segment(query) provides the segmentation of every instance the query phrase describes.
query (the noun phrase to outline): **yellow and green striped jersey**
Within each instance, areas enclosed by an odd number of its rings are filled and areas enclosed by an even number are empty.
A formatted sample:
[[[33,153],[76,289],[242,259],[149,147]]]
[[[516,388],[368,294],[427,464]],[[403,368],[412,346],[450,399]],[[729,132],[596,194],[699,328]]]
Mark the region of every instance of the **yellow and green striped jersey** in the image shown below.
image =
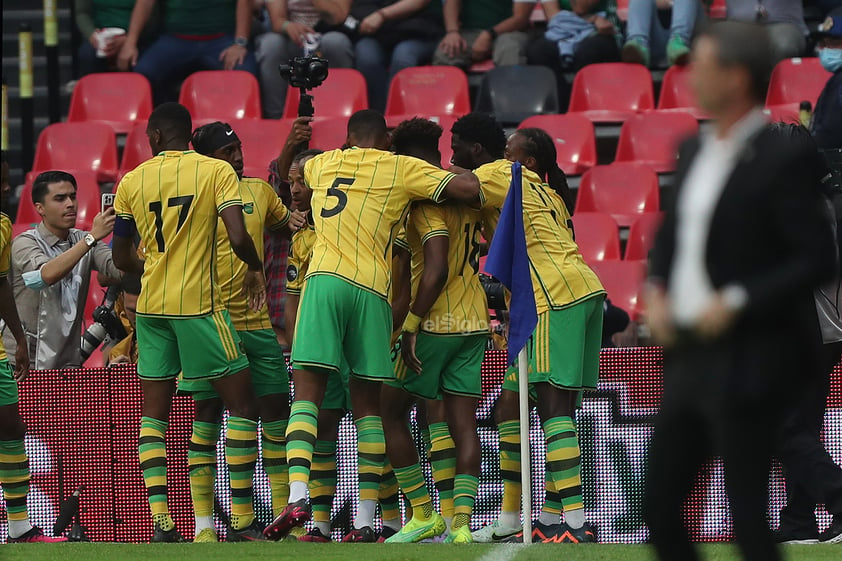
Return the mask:
[[[305,277],[307,273],[312,254],[312,250],[316,240],[316,233],[311,220],[311,216],[308,215],[308,225],[293,234],[288,257],[288,265],[286,273],[286,288],[288,294],[296,295],[300,295],[303,289]]]
[[[449,204],[416,203],[411,210],[407,227],[407,237],[412,257],[412,296],[414,301],[424,268],[423,244],[435,236],[444,236],[449,238],[447,257],[448,269],[448,279],[439,297],[421,324],[421,331],[438,334],[467,334],[487,333],[489,329],[488,303],[478,277],[480,248],[481,212],[463,205]]]
[[[10,269],[11,261],[12,224],[10,218],[4,213],[0,213],[0,278],[7,277]],[[0,361],[7,359],[7,354],[3,344],[2,338],[0,338]],[[11,294],[11,287],[9,291]]]
[[[179,317],[203,316],[224,308],[217,282],[216,241],[219,212],[231,206],[242,206],[238,179],[230,163],[200,155],[194,152],[166,151],[146,161],[125,176],[119,184],[115,201],[115,211],[120,218],[133,221],[145,249],[145,269],[141,281],[141,293],[138,300],[137,313],[144,316]]]
[[[392,244],[411,201],[425,199],[440,200],[447,183],[455,175],[418,159],[373,149],[352,148],[344,150],[334,150],[314,157],[306,162],[304,169],[304,179],[313,192],[311,206],[317,236],[308,275],[327,274],[336,276],[387,299],[390,292]]]
[[[268,309],[265,303],[261,310],[255,311],[250,308],[246,297],[243,293],[243,283],[248,267],[243,261],[236,256],[231,246],[226,228],[220,219],[217,229],[217,274],[222,301],[228,310],[233,326],[239,331],[249,331],[271,329],[272,325],[268,315]],[[269,184],[258,178],[244,177],[240,182],[240,193],[243,204],[244,221],[248,232],[261,259],[264,257],[264,229],[276,230],[285,226],[289,222],[290,212]]]
[[[561,198],[533,172],[522,167],[523,218],[532,280],[538,313],[561,309],[593,295],[605,292],[598,277],[585,263],[573,238],[573,233],[570,227],[570,215]],[[498,160],[475,169],[486,199],[483,216],[496,223],[511,182],[511,163],[507,160]]]

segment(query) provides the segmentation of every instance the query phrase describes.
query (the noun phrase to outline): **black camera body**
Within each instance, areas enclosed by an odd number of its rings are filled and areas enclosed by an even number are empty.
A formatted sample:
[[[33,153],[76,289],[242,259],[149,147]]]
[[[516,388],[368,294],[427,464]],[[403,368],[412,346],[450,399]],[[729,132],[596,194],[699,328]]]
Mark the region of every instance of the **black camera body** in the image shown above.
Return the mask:
[[[488,304],[488,308],[497,311],[502,311],[507,309],[505,290],[505,286],[498,280],[481,272],[479,275],[480,282],[487,297]]]
[[[127,334],[123,325],[114,310],[114,306],[119,293],[119,286],[110,286],[107,291],[102,304],[96,307],[92,314],[93,322],[82,335],[80,347],[82,359],[87,360],[92,353],[101,345],[107,335],[116,342],[125,338]]]
[[[327,59],[314,56],[298,57],[290,59],[286,65],[281,65],[280,70],[281,76],[289,82],[292,87],[301,88],[308,90],[315,88],[322,84],[328,75],[328,68],[329,64]]]

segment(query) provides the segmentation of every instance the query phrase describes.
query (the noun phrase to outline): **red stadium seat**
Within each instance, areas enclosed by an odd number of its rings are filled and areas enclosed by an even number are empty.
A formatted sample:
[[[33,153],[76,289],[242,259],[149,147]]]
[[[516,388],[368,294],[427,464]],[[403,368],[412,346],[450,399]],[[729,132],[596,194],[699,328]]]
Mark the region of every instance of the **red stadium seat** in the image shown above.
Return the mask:
[[[12,225],[12,239],[16,238],[20,234],[34,227],[38,223],[17,223]]]
[[[135,124],[133,128],[129,131],[124,148],[122,162],[120,168],[122,175],[132,170],[141,163],[153,157],[148,138],[146,134],[147,123],[144,121]]]
[[[823,88],[832,74],[826,71],[821,65],[818,58],[792,58],[783,60],[776,65],[772,73],[766,99],[766,107],[789,106],[797,112],[799,104],[803,101],[810,101],[814,107]]]
[[[233,71],[202,71],[191,74],[182,84],[179,100],[190,112],[194,120],[205,119],[227,121],[242,119],[259,119],[262,115],[259,87],[256,77],[248,72],[231,70]]]
[[[335,118],[316,118],[312,123],[312,127],[313,131],[310,143],[310,148],[317,148],[323,150],[331,150],[341,148],[344,144],[347,138],[347,128],[348,118],[337,117]]]
[[[620,259],[620,252],[619,229],[615,220],[609,214],[589,212],[576,213],[572,218],[575,240],[584,259],[589,262],[593,261],[614,260]]]
[[[596,122],[621,122],[638,112],[654,109],[654,98],[652,78],[648,69],[638,64],[614,63],[600,63],[586,66],[577,72],[574,81],[568,112],[581,113],[590,120]]]
[[[357,69],[331,69],[327,78],[324,83],[310,92],[313,97],[313,104],[316,117],[349,117],[356,111],[368,108],[367,86],[364,77]],[[285,102],[284,118],[294,118],[298,116],[298,108],[300,93],[298,89],[289,86]]]
[[[798,104],[792,104],[788,105],[780,105],[764,108],[763,112],[771,122],[800,123],[799,108]]]
[[[277,158],[292,127],[292,120],[243,120],[231,125],[241,141],[245,167],[266,169],[271,161]]]
[[[644,165],[626,162],[621,162],[608,165],[596,166],[583,175],[579,188],[576,205],[576,212],[601,212],[610,214],[621,226],[630,226],[642,213],[659,211],[659,187],[657,175],[652,169]]]
[[[385,114],[390,123],[398,119],[416,116],[435,116],[450,115],[461,116],[471,112],[471,107],[467,77],[462,70],[449,66],[410,67],[399,71],[391,81]]]
[[[646,263],[641,261],[595,261],[588,264],[597,273],[613,304],[629,313],[631,319],[636,321],[640,319],[643,313],[642,288],[646,273]]]
[[[655,111],[630,117],[622,126],[615,161],[620,162],[632,161],[648,165],[658,173],[672,172],[676,167],[679,143],[684,140],[698,133],[698,122],[694,117],[686,113],[679,113]]]
[[[113,129],[106,124],[94,122],[77,122],[73,123],[57,123],[49,125],[39,135],[32,169],[32,173],[56,169],[67,170],[89,170],[95,172],[100,182],[112,182],[116,180],[118,170],[116,141]]]
[[[654,244],[654,239],[663,219],[663,214],[659,212],[657,213],[647,213],[643,214],[632,223],[629,232],[625,255],[625,260],[629,261],[640,260],[647,260],[649,252]]]
[[[697,106],[696,100],[689,81],[690,67],[673,65],[664,74],[658,102],[658,111],[672,111],[689,113],[699,120],[706,120],[711,117]]]
[[[713,19],[725,19],[727,14],[727,5],[726,0],[713,0],[709,8],[709,17]]]
[[[96,214],[100,212],[101,206],[101,193],[96,174],[90,171],[71,171],[77,182],[77,218],[75,227],[84,230],[89,230]],[[40,223],[41,218],[32,202],[32,185],[37,174],[29,174],[21,194],[16,220],[16,224],[27,225]]]
[[[519,128],[537,127],[546,131],[553,139],[556,146],[558,164],[567,175],[581,175],[597,163],[596,145],[594,129],[592,123],[582,115],[573,113],[562,115],[538,115],[530,117],[521,122]]]
[[[620,20],[624,22],[628,20],[629,0],[617,0],[616,7],[616,12],[617,16]]]
[[[84,76],[80,79],[73,90],[67,122],[91,121],[102,122],[112,127],[116,133],[125,134],[129,132],[137,120],[146,120],[152,111],[152,96],[149,82],[142,74],[132,73],[98,73]]]

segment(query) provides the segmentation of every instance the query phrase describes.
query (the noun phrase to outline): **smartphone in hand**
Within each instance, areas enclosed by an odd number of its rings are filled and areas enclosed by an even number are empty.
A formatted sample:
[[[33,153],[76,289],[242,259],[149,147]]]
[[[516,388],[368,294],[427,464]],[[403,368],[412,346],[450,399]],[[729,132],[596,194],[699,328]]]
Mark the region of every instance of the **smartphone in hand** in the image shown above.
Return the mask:
[[[104,193],[101,197],[101,212],[103,213],[109,208],[113,207],[116,194],[112,193]]]

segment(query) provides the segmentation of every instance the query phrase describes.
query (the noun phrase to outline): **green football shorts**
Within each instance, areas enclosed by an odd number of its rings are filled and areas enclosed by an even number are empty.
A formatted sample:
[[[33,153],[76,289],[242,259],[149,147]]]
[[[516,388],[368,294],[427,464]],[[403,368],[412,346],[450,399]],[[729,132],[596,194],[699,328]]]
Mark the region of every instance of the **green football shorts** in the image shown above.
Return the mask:
[[[398,340],[393,351],[394,358],[395,380],[387,382],[391,386],[399,387],[411,394],[422,399],[440,399],[443,392],[460,396],[481,397],[481,367],[488,338],[488,334],[458,335],[442,335],[419,332],[416,341],[416,354],[422,366],[422,372],[419,374],[408,368],[403,359],[400,350],[402,339]]]
[[[292,352],[292,367],[297,370],[311,370],[332,373],[339,373],[344,357],[353,376],[374,381],[382,381],[394,378],[390,357],[389,346],[392,321],[391,308],[386,300],[343,279],[328,274],[318,274],[307,279],[302,295],[295,330]]]
[[[143,316],[137,315],[137,337],[139,352],[137,371],[141,379],[159,381],[176,379],[181,372],[185,380],[198,379],[214,379],[236,373],[248,367],[248,362],[242,351],[242,343],[232,325],[227,311],[223,310],[207,316],[175,319]]]
[[[0,406],[14,405],[19,402],[18,385],[14,378],[14,372],[7,358],[0,361]]]

